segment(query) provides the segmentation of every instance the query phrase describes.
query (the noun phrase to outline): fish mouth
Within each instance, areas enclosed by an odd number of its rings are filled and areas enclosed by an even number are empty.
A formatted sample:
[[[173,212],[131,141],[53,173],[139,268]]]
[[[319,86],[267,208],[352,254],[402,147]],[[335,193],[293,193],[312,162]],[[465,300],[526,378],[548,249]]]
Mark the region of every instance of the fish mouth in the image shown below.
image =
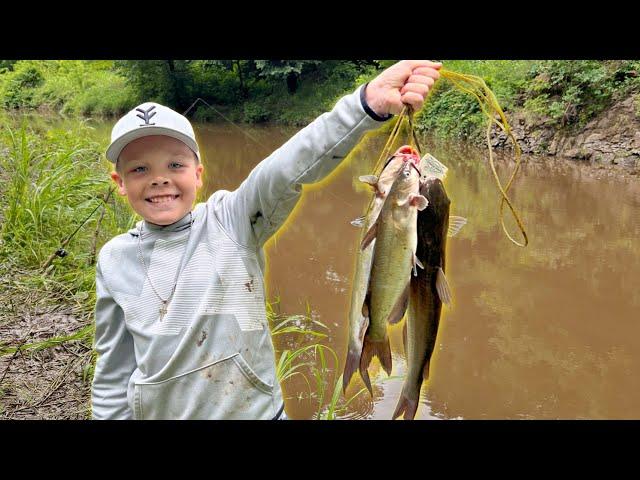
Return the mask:
[[[166,204],[174,201],[180,197],[180,194],[165,194],[163,195],[156,195],[149,197],[145,198],[145,201],[150,203],[157,204]]]

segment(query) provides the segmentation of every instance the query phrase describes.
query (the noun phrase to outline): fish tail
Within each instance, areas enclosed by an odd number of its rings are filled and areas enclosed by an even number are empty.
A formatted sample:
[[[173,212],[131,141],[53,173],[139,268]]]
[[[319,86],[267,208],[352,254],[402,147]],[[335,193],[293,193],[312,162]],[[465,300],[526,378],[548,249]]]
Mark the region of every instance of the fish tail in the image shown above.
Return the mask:
[[[366,371],[370,365],[371,361],[374,356],[378,357],[383,368],[388,375],[390,375],[392,370],[392,360],[389,340],[387,336],[383,340],[377,341],[373,341],[365,336],[363,343],[363,348],[360,360],[360,372]]]
[[[370,364],[373,357],[373,351],[372,344],[376,342],[370,341],[368,337],[365,336],[363,343],[363,347],[362,352],[360,357],[359,368],[360,374],[366,386],[370,393],[371,397],[373,397],[373,393],[369,375],[368,372],[368,368]]]
[[[390,343],[388,337],[385,337],[384,341],[380,343],[380,345],[377,354],[378,358],[379,358],[383,368],[389,377],[391,375],[392,367],[392,359],[390,347]]]
[[[347,386],[349,385],[351,379],[357,368],[360,361],[360,352],[349,349],[348,352],[344,370],[343,379],[343,393],[346,393]]]
[[[392,418],[394,420],[400,416],[404,414],[404,420],[414,420],[418,405],[418,398],[412,399],[408,398],[403,390]]]

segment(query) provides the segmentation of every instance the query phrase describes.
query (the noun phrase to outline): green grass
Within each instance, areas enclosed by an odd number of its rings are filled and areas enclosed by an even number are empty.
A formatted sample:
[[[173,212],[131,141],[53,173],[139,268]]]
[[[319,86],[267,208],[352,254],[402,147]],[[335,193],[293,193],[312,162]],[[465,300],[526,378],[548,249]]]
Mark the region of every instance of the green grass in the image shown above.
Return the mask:
[[[24,124],[17,128],[7,124],[0,135],[0,172],[5,179],[0,186],[0,193],[4,199],[2,210],[3,223],[0,228],[0,259],[11,265],[19,265],[21,269],[37,272],[48,259],[98,206],[98,209],[73,237],[65,248],[69,253],[67,257],[55,259],[46,274],[59,281],[68,282],[74,294],[92,291],[95,265],[95,252],[109,239],[134,222],[121,200],[111,195],[108,205],[103,202],[111,186],[107,168],[102,157],[103,146],[93,141],[85,125],[79,121],[75,129],[67,130],[50,130],[43,134],[34,134]],[[101,204],[106,209],[102,216]],[[44,280],[34,284],[44,285]]]

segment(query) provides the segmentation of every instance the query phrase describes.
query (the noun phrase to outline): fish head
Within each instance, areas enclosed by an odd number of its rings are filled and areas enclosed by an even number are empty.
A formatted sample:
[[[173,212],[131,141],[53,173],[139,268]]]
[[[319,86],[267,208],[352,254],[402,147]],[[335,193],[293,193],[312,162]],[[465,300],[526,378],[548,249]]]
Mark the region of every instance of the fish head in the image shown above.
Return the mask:
[[[450,207],[451,202],[448,196],[442,180],[436,177],[431,177],[420,184],[419,193],[428,200],[429,209],[420,213],[421,221],[433,225],[443,225],[449,217]]]
[[[440,205],[445,206],[450,206],[450,201],[443,183],[441,179],[436,177],[430,177],[420,184],[420,193],[428,199],[430,204],[435,207]]]
[[[391,187],[387,200],[393,209],[397,208],[406,209],[409,207],[417,207],[418,210],[423,210],[428,204],[426,198],[421,195],[419,191],[420,183],[420,174],[416,166],[410,161],[406,161],[398,173]]]
[[[405,162],[404,158],[400,156],[395,156],[390,159],[387,163],[379,177],[378,184],[378,189],[381,193],[382,198],[386,197],[388,193],[391,186],[398,175],[399,171],[403,166]]]
[[[392,188],[396,197],[402,198],[412,193],[418,193],[420,178],[420,173],[415,165],[409,160],[405,160],[399,170]]]

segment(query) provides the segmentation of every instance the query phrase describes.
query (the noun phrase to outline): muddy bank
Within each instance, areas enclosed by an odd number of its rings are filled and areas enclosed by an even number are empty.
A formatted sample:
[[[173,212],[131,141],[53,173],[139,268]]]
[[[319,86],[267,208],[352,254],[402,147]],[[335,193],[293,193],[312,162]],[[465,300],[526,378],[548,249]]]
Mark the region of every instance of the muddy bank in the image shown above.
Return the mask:
[[[608,108],[580,129],[551,125],[548,119],[537,117],[519,111],[509,117],[514,134],[524,154],[551,156],[591,164],[597,170],[611,166],[624,174],[635,175],[640,174],[640,117],[638,116],[635,96],[630,96]],[[508,145],[506,134],[494,132],[492,141],[493,147],[500,148]]]
[[[76,340],[39,350],[27,350],[0,356],[0,419],[85,419],[90,417],[90,370],[92,351],[89,342]],[[7,274],[0,276],[2,280],[0,291],[0,345],[2,349],[40,343],[56,337],[63,337],[73,334],[90,323],[93,319],[78,304],[65,301],[60,292],[30,289],[19,282],[12,281]]]

